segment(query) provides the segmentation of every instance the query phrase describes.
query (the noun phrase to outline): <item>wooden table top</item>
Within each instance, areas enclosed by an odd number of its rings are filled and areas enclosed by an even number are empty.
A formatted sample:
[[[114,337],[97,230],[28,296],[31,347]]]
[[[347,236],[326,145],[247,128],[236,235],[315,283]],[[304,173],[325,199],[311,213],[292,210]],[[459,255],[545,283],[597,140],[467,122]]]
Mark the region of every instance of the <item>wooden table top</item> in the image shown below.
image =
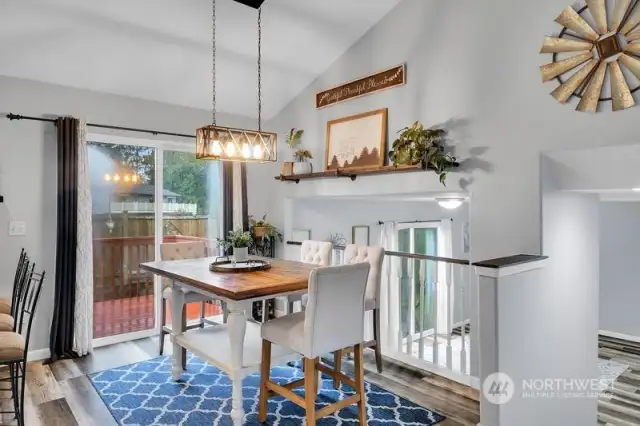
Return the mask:
[[[311,270],[317,267],[316,265],[278,259],[266,259],[273,265],[269,270],[245,273],[220,273],[209,271],[209,265],[215,260],[215,256],[208,258],[150,262],[140,264],[141,269],[178,281],[220,296],[239,301],[260,297],[276,296],[287,293],[306,290],[308,286],[308,278]]]

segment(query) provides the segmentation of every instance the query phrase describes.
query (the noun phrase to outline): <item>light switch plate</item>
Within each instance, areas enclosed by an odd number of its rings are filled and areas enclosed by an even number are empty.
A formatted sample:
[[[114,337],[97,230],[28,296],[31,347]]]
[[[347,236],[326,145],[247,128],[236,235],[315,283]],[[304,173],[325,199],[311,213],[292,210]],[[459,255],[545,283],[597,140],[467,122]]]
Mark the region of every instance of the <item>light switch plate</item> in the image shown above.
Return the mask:
[[[20,221],[11,221],[9,224],[9,235],[12,236],[21,236],[26,235],[26,222]]]

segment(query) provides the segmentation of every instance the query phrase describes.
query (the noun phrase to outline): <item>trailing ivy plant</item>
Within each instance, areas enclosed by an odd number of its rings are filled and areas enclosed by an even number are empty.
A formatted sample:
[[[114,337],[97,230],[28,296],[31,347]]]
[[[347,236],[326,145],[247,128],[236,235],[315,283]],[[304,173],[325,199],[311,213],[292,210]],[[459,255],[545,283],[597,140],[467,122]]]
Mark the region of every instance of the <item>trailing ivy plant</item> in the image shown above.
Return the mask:
[[[426,129],[418,120],[410,126],[400,130],[398,138],[393,142],[389,157],[394,165],[419,165],[423,170],[432,169],[439,177],[439,181],[446,186],[446,180],[447,172],[455,166],[456,162],[456,158],[449,153],[445,153],[445,147],[447,132],[446,130],[437,128]]]

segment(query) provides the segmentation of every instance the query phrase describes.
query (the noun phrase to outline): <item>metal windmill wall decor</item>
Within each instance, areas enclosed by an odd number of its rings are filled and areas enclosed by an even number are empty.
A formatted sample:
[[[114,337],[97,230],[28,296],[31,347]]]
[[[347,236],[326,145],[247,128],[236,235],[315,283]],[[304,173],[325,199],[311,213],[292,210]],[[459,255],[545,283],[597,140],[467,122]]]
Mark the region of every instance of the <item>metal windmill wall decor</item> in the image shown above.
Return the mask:
[[[636,102],[632,94],[640,89],[640,28],[636,28],[640,23],[640,0],[586,0],[586,4],[577,10],[569,6],[554,20],[563,27],[557,37],[545,37],[540,53],[552,55],[552,62],[540,67],[543,82],[557,80],[559,86],[550,93],[559,103],[565,103],[573,96],[581,98],[575,110],[586,112],[598,112],[598,104],[611,101],[613,111],[623,110],[634,106]]]

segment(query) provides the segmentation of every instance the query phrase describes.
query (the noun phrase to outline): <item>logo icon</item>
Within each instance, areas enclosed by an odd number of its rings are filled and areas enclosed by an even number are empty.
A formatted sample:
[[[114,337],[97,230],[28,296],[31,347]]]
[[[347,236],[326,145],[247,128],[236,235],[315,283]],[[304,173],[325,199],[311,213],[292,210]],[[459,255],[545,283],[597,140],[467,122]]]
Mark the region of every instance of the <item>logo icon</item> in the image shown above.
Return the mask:
[[[501,405],[510,401],[515,393],[515,384],[508,374],[498,372],[490,375],[486,378],[483,384],[483,393],[487,401],[496,405]]]

